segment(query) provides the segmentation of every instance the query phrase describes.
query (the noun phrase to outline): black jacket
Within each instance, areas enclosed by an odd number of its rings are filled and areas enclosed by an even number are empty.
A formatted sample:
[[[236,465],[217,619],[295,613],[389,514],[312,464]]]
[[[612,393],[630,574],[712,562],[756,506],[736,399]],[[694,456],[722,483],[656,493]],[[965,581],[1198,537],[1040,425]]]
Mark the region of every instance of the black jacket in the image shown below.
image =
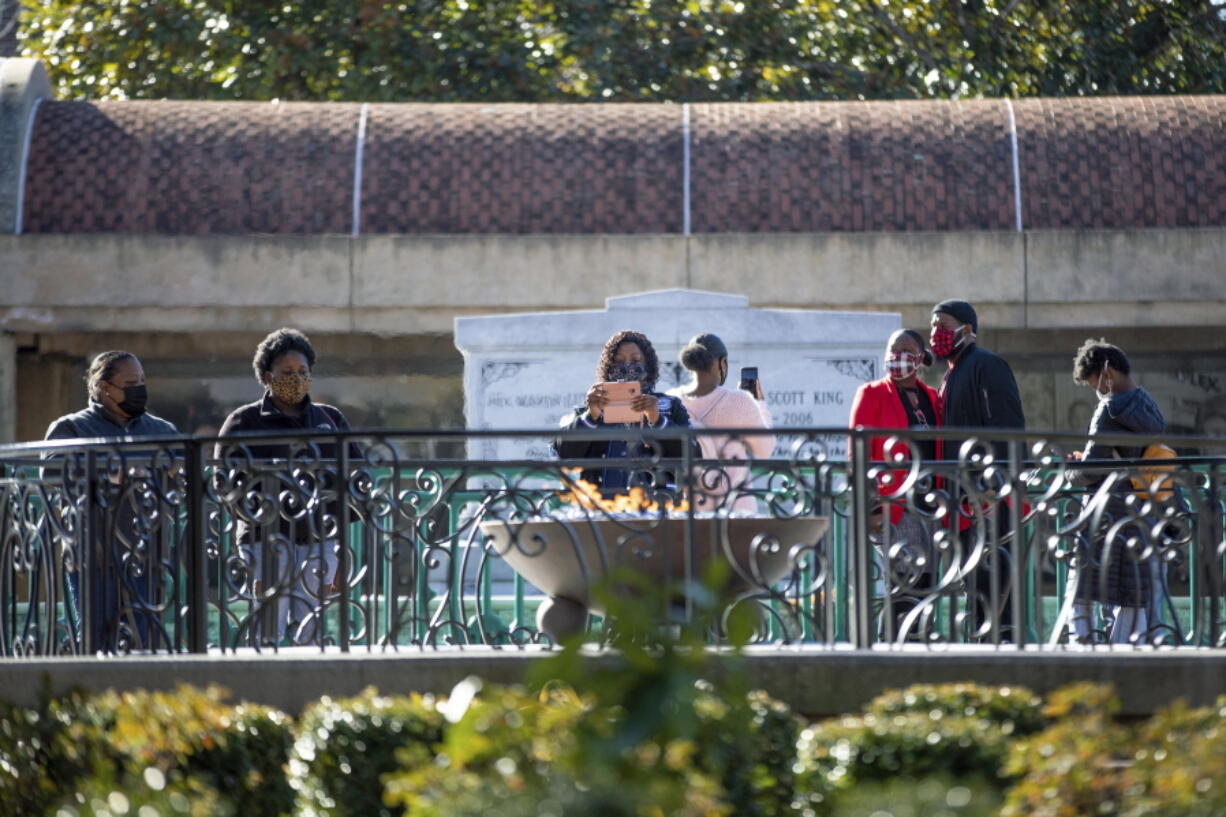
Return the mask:
[[[550,443],[553,453],[561,459],[616,459],[650,457],[652,453],[643,441],[632,439],[612,441],[575,438],[564,433]],[[620,492],[633,485],[640,485],[645,488],[675,486],[676,482],[674,467],[629,473],[625,468],[585,468],[580,475],[582,479],[599,487],[609,493]],[[660,419],[655,428],[690,427],[689,413],[681,400],[661,393],[647,392],[658,399]],[[617,428],[632,432],[641,429],[637,424],[607,424],[600,420],[592,421],[585,406],[579,406],[561,419],[562,431],[581,431],[600,428]],[[684,457],[684,442],[680,440],[664,440],[661,446],[662,458],[676,461]],[[691,454],[698,459],[702,454],[695,443]]]
[[[1100,401],[1089,424],[1088,432],[1089,436],[1124,434],[1159,435],[1165,431],[1165,418],[1152,396],[1142,387],[1131,391],[1119,393],[1106,400]],[[1121,459],[1136,459],[1142,456],[1145,445],[1129,446],[1109,446],[1090,439],[1084,455],[1085,459],[1114,459],[1117,452]]]
[[[1025,429],[1025,419],[1017,383],[1009,365],[996,354],[972,344],[946,373],[940,392],[943,408],[943,424],[947,427]],[[946,459],[957,459],[962,440],[950,439],[943,448]],[[1003,459],[1008,449],[1002,442],[993,446],[996,457]]]
[[[315,403],[306,397],[306,408],[299,417],[282,413],[273,402],[270,394],[266,392],[262,399],[235,409],[225,420],[218,436],[224,436],[245,432],[268,431],[300,431],[309,430],[328,431],[347,431],[350,427],[340,410],[330,405]],[[246,446],[252,456],[258,458],[286,457],[288,452],[286,446],[279,444],[256,442]],[[320,457],[335,458],[335,445],[331,443],[320,443]],[[224,449],[234,443],[219,443],[215,447],[215,456],[220,458]]]
[[[1153,593],[1153,580],[1148,561],[1137,561],[1121,544],[1131,536],[1145,543],[1152,535],[1145,523],[1124,525],[1116,532],[1109,548],[1106,539],[1116,521],[1126,518],[1131,512],[1126,501],[1133,488],[1126,477],[1114,482],[1097,527],[1079,558],[1078,597],[1111,605],[1138,607],[1148,605]],[[1161,434],[1165,429],[1165,418],[1153,398],[1144,389],[1138,388],[1100,401],[1089,424],[1088,433],[1092,437],[1084,453],[1084,461],[1104,461],[1104,468],[1112,468],[1117,455],[1121,459],[1140,459],[1146,446],[1112,446],[1092,440],[1097,435],[1134,434],[1150,436]],[[1093,498],[1109,475],[1093,468],[1075,473],[1074,480],[1087,486],[1087,499]]]
[[[1008,363],[995,354],[976,345],[971,345],[961,356],[947,373],[940,392],[944,407],[944,425],[953,427],[1024,429],[1026,423],[1017,383]]]
[[[122,440],[126,438],[172,436],[180,433],[172,423],[149,413],[141,414],[122,425],[97,402],[91,401],[86,409],[59,418],[48,427],[45,440],[93,438],[104,438]],[[143,520],[149,513],[140,496],[127,481],[117,484],[100,475],[95,488],[109,500],[102,506],[103,514],[100,524],[116,543],[135,549],[141,541],[160,529],[168,537],[171,526],[158,526],[150,519]],[[156,449],[136,449],[129,446],[123,451],[128,464],[148,467]],[[173,472],[165,467],[172,461],[168,457],[154,475],[162,485],[161,490],[169,492],[172,488]],[[52,455],[46,458],[52,464],[44,472],[44,480],[52,473],[59,474],[58,463],[62,462],[62,456]],[[181,453],[182,447],[171,444],[166,447],[168,451]]]
[[[300,470],[296,490],[287,491],[292,476],[284,466],[267,465],[267,461],[288,458],[291,454],[289,445],[267,441],[219,441],[214,449],[218,461],[218,477],[228,489],[239,491],[228,504],[239,516],[239,541],[250,542],[275,531],[293,543],[304,544],[335,536],[340,512],[336,486],[336,443],[325,438],[318,441],[304,463],[310,466]],[[347,431],[350,427],[340,410],[332,406],[311,402],[309,396],[302,415],[292,416],[280,412],[267,391],[262,399],[236,409],[227,417],[219,433],[223,437],[243,432]],[[254,499],[258,493],[271,498],[277,505],[277,525],[264,525],[263,534],[255,537],[249,509],[256,506],[244,501]],[[248,459],[261,465],[266,475],[262,478],[245,473],[243,466]],[[295,501],[307,493],[315,499],[304,508]],[[360,448],[350,443],[351,463],[360,455]],[[292,499],[282,502],[283,493]]]

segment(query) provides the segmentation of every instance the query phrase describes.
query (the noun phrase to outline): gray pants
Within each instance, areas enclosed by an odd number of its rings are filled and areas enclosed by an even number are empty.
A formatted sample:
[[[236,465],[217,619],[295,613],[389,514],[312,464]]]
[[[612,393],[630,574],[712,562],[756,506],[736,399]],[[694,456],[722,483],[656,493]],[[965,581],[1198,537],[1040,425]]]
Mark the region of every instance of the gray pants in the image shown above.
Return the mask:
[[[1150,628],[1160,622],[1162,607],[1166,602],[1165,566],[1157,559],[1148,559],[1147,568],[1150,572],[1153,590],[1148,607],[1136,607],[1116,605],[1110,607],[1113,620],[1108,635],[1108,642],[1114,644],[1125,644],[1146,641],[1145,637]],[[1094,638],[1096,601],[1074,601],[1069,633],[1080,643],[1090,643]],[[1074,590],[1077,586],[1076,571],[1071,571],[1068,585]]]
[[[244,547],[244,556],[251,561],[259,599],[267,599],[269,593],[275,594],[275,619],[270,623],[263,610],[257,613],[265,626],[258,626],[255,632],[261,632],[269,625],[279,643],[289,636],[293,644],[308,644],[318,640],[325,604],[336,595],[331,588],[337,572],[339,545],[336,540],[327,540],[322,544],[294,544],[288,550],[283,547],[277,548],[272,566],[273,576],[265,583],[263,575],[264,560],[250,547]]]
[[[878,637],[892,639],[920,637],[919,619],[911,613],[934,588],[935,570],[931,521],[912,512],[905,512],[896,525],[883,525],[880,532],[869,536],[874,543],[875,570],[877,577],[874,595],[884,601],[888,593],[893,622],[889,623],[882,617],[878,625]]]

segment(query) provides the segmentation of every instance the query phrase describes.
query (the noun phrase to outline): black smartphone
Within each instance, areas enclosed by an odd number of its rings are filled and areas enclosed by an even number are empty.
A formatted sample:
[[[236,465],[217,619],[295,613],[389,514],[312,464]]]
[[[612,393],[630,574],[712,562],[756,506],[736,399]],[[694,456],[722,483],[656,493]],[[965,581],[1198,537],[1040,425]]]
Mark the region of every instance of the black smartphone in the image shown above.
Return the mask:
[[[750,367],[742,367],[740,371],[739,389],[747,391],[756,397],[757,393],[758,369],[755,365]]]

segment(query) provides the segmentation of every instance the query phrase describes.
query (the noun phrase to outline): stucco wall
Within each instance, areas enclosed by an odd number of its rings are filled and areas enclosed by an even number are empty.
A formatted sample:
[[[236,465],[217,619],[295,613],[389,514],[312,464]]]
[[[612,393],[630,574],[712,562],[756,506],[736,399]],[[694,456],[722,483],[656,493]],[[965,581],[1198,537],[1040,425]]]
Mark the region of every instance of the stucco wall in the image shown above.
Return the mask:
[[[696,236],[222,236],[198,237],[107,234],[0,236],[0,329],[17,332],[78,331],[228,331],[275,323],[294,323],[308,330],[396,335],[450,331],[453,317],[466,314],[558,308],[592,308],[615,294],[679,287],[747,294],[754,306],[902,311],[905,324],[925,323],[932,302],[957,295],[977,304],[984,327],[1003,329],[1114,326],[1214,326],[1226,315],[1226,228],[1180,230],[724,235]]]
[[[456,236],[444,237],[32,235],[0,238],[0,330],[12,333],[18,351],[18,439],[40,438],[50,420],[78,406],[85,396],[79,380],[87,356],[111,347],[129,348],[144,360],[162,408],[188,431],[215,427],[228,409],[257,396],[248,361],[261,335],[280,325],[296,325],[311,334],[322,355],[317,388],[365,424],[462,425],[461,360],[450,339],[453,320],[462,315],[601,307],[606,297],[647,290],[680,287],[746,294],[752,306],[902,312],[904,325],[923,328],[935,300],[962,295],[980,308],[982,342],[1006,355],[1018,374],[1031,428],[1071,430],[1083,427],[1088,404],[1068,378],[1072,353],[1085,337],[1105,335],[1128,350],[1178,431],[1218,431],[1226,419],[1226,229],[1124,231],[725,235],[711,236]]]

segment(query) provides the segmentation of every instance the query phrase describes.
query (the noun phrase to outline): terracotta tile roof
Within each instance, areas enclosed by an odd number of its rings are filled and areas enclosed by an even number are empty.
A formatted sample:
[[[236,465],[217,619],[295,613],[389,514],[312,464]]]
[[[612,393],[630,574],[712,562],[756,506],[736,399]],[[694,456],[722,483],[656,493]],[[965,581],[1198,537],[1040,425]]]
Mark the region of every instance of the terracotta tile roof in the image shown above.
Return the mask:
[[[663,105],[448,105],[404,104],[371,106],[367,123],[362,199],[362,230],[377,233],[646,233],[679,232],[682,227],[682,144],[680,106]]]
[[[350,231],[358,105],[164,102],[43,102],[38,109],[27,166],[24,219],[26,232],[111,232],[181,234],[238,233],[330,233]]]
[[[1022,173],[1023,219],[1028,228],[1204,227],[1226,225],[1226,96],[1024,100],[1014,102]]]
[[[178,102],[43,102],[38,111],[26,175],[25,228],[27,232],[245,233],[348,233],[353,227],[354,172],[360,104]],[[694,232],[1012,230],[1016,215],[1008,104],[1002,100],[842,103],[695,104],[689,107],[691,224]],[[674,233],[683,231],[685,175],[682,105],[397,104],[368,107],[360,209],[362,233]],[[1015,100],[1023,226],[1038,229],[1226,226],[1226,96]]]
[[[1011,150],[1004,102],[922,102],[698,105],[694,107],[694,229],[699,232],[964,230],[1012,229],[1014,220]]]

